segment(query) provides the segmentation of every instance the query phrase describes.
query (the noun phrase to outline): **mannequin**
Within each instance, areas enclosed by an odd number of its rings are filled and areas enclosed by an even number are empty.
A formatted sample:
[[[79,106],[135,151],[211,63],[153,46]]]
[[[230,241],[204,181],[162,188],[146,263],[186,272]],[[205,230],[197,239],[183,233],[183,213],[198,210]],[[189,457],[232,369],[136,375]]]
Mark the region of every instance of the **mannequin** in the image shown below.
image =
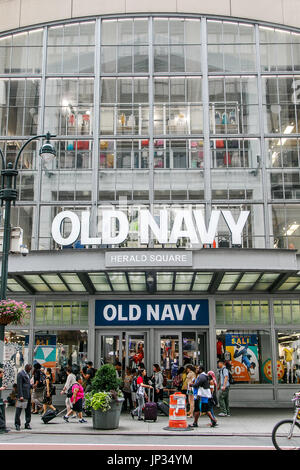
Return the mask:
[[[286,364],[286,377],[287,383],[290,383],[290,377],[291,379],[291,383],[293,383],[293,378],[294,360],[293,356],[294,350],[294,348],[292,348],[288,345],[286,345],[283,349],[284,356]]]

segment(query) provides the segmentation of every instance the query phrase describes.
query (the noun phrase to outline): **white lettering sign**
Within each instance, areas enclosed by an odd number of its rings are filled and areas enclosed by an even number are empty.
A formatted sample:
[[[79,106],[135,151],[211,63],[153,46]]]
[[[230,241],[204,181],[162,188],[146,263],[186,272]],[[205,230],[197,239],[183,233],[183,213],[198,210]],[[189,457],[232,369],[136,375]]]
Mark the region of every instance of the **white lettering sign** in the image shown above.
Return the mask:
[[[170,210],[164,209],[160,210],[159,223],[155,220],[149,210],[141,208],[139,212],[140,216],[138,230],[138,236],[141,244],[148,244],[151,236],[158,240],[162,244],[176,244],[180,238],[188,238],[192,244],[213,244],[217,233],[217,229],[221,213],[231,234],[232,244],[242,244],[242,233],[249,215],[249,211],[241,211],[236,222],[231,212],[227,210],[212,210],[210,219],[207,227],[201,210],[173,209],[174,219],[172,227],[170,221]],[[102,236],[90,237],[90,211],[81,212],[81,222],[78,215],[71,211],[60,212],[54,219],[52,225],[52,238],[59,244],[63,246],[71,245],[80,237],[81,245],[118,245],[125,241],[129,233],[129,221],[124,211],[106,209],[102,210]],[[118,256],[122,256],[124,261],[124,255],[114,255],[117,263]],[[165,260],[153,259],[151,261],[161,262]],[[142,262],[147,260],[138,259],[137,262]],[[129,263],[135,260],[127,259]],[[146,256],[137,254],[136,256]]]

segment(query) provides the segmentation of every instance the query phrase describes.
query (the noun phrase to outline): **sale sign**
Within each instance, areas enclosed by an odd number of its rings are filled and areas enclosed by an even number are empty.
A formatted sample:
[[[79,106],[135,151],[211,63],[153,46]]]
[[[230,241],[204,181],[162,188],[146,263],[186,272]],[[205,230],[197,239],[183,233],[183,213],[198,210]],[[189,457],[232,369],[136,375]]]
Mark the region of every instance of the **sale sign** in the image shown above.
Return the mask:
[[[236,382],[254,382],[259,381],[258,345],[258,338],[256,334],[251,334],[247,335],[241,334],[233,334],[226,334],[225,341],[225,346],[228,357],[230,357],[230,362],[232,366],[232,370],[231,370],[233,377]]]

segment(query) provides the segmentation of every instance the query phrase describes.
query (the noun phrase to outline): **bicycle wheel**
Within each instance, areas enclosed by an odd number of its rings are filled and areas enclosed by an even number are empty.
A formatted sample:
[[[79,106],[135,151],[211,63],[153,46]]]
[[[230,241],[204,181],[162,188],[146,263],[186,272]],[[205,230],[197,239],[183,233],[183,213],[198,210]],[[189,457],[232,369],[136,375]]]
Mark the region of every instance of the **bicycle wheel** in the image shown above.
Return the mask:
[[[274,447],[278,450],[296,450],[300,448],[300,424],[296,421],[294,427],[292,437],[290,434],[291,428],[293,424],[293,419],[287,419],[281,421],[277,423],[273,429],[272,434],[272,440]]]

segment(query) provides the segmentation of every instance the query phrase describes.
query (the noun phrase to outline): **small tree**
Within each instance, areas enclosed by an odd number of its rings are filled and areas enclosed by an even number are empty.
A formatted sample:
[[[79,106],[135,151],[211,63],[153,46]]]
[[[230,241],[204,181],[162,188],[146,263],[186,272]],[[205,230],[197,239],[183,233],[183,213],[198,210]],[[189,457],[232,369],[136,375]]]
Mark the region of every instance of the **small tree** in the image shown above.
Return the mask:
[[[113,391],[118,392],[123,381],[117,377],[116,370],[112,364],[105,364],[96,372],[95,376],[92,380],[92,393],[103,392],[109,392]]]

